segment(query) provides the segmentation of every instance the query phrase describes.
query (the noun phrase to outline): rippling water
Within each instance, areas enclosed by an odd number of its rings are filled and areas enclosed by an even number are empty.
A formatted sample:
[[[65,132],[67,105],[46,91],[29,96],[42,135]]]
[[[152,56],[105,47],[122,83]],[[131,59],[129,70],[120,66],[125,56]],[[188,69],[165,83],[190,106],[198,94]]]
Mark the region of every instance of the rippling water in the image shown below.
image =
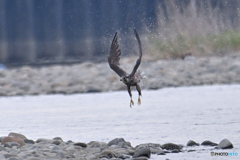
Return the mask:
[[[188,87],[176,88],[170,88],[152,91],[146,90],[142,91],[142,106],[135,105],[132,109],[129,107],[130,101],[127,91],[89,94],[63,95],[53,95],[0,98],[1,119],[0,124],[0,136],[4,136],[11,132],[16,132],[24,134],[30,139],[35,140],[39,138],[52,138],[58,136],[62,137],[64,141],[70,140],[84,142],[88,143],[93,140],[107,142],[118,137],[123,137],[126,141],[130,141],[133,146],[143,143],[153,142],[163,144],[169,142],[186,145],[189,139],[200,143],[205,140],[210,140],[214,142],[219,143],[222,139],[227,138],[232,142],[235,148],[231,150],[223,150],[229,152],[238,152],[240,154],[240,94],[240,85],[216,85],[214,86]],[[157,156],[153,155],[152,159],[166,158],[181,159],[203,159],[211,159],[210,150],[203,147],[196,147],[197,152],[187,152],[175,154],[169,154],[162,156]],[[138,93],[133,91],[133,99],[137,104]],[[227,157],[214,157],[218,159],[223,159]]]

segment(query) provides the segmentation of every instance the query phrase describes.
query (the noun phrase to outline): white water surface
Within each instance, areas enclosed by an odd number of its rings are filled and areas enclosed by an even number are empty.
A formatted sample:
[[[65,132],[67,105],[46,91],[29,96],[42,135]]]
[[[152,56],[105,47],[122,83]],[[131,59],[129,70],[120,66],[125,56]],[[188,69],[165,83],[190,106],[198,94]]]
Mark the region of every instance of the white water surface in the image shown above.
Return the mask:
[[[185,87],[177,88],[169,88],[157,90],[143,90],[142,105],[138,106],[137,101],[138,96],[136,91],[133,92],[133,99],[136,103],[132,109],[129,107],[130,99],[127,91],[68,95],[50,95],[15,97],[4,97],[0,98],[0,108],[1,112],[0,121],[0,136],[6,136],[10,132],[15,132],[22,133],[30,139],[36,140],[39,138],[53,138],[59,136],[65,141],[70,140],[77,142],[103,141],[108,142],[113,139],[121,137],[130,142],[134,146],[143,143],[158,143],[163,144],[169,142],[186,145],[189,140],[193,140],[199,143],[208,140],[218,143],[225,138],[229,139],[234,145],[234,149],[226,150],[213,150],[217,152],[236,152],[240,154],[240,85],[215,85],[213,86]],[[152,159],[216,159],[239,159],[240,155],[234,157],[211,157],[209,147],[192,147],[188,149],[195,149],[195,152],[186,152],[175,154],[173,153],[165,155],[152,155]]]

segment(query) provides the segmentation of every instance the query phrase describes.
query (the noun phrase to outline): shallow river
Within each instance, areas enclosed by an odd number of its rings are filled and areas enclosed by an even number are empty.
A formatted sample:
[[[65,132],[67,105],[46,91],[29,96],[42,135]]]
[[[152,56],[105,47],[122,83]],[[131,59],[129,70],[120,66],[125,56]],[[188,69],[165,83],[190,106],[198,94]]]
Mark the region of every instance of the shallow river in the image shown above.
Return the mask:
[[[193,140],[199,143],[208,140],[218,143],[225,138],[229,139],[234,145],[234,149],[228,150],[213,150],[217,152],[236,152],[240,153],[240,85],[217,85],[213,86],[169,88],[151,91],[143,90],[142,105],[138,106],[137,101],[138,96],[136,91],[133,92],[133,98],[135,105],[132,109],[129,107],[130,99],[127,91],[89,94],[63,95],[27,96],[23,97],[7,97],[0,98],[1,119],[0,122],[0,136],[4,136],[11,132],[15,132],[22,133],[30,139],[36,140],[39,138],[53,138],[57,136],[61,137],[65,141],[70,140],[87,143],[93,140],[107,142],[118,137],[122,137],[127,141],[131,142],[132,146],[150,142],[163,144],[169,142],[186,145],[189,140]],[[226,159],[226,157],[211,157],[209,148],[202,147],[195,147],[196,152],[186,152],[175,154],[173,153],[162,156],[152,155],[152,159],[219,159]],[[236,159],[240,158],[240,155],[233,157],[232,158]]]

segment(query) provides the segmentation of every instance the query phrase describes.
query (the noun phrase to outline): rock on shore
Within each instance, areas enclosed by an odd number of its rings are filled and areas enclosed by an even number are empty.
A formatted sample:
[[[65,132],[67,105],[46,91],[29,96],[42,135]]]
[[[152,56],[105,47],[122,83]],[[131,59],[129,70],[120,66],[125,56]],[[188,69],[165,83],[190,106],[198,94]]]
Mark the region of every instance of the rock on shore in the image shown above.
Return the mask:
[[[129,160],[146,160],[150,158],[152,154],[158,155],[162,155],[174,153],[185,152],[186,154],[189,152],[193,152],[197,150],[197,146],[187,146],[171,143],[167,143],[162,145],[157,143],[149,143],[137,145],[136,147],[131,146],[131,143],[126,141],[122,138],[116,138],[107,143],[104,142],[92,141],[88,143],[78,142],[74,142],[70,140],[65,143],[60,137],[56,137],[52,139],[40,138],[35,141],[28,139],[21,134],[15,133],[10,133],[8,136],[0,138],[1,142],[0,149],[0,158],[4,160],[40,160],[44,159],[59,160],[59,159],[64,160],[66,159],[71,160],[79,159],[80,160],[105,160],[109,159],[114,160],[120,160],[124,159]],[[219,146],[224,145],[224,148],[233,148],[232,144],[229,140],[225,139],[220,142]],[[210,148],[209,152],[214,148]]]
[[[124,90],[127,89],[125,85],[119,81],[120,78],[110,69],[108,63],[95,63],[85,62],[85,63],[70,65],[69,66],[59,65],[36,68],[25,66],[19,68],[0,70],[0,96],[30,95],[49,94],[53,94],[57,93],[62,94],[85,93],[90,92],[100,92]],[[240,55],[230,55],[222,57],[204,57],[200,58],[188,57],[184,60],[169,60],[147,61],[143,61],[139,69],[144,72],[147,78],[142,81],[140,85],[144,89],[157,89],[165,87],[172,87],[211,84],[225,84],[240,83]],[[121,59],[122,68],[123,68],[130,72],[134,66],[136,58],[129,58],[127,59]]]

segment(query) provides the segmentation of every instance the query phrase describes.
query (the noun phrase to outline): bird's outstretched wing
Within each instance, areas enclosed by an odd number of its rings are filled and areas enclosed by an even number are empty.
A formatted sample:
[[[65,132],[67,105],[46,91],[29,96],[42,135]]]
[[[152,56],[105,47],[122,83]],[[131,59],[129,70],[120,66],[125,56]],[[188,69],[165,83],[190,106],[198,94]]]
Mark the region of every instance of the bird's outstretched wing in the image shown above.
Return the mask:
[[[141,62],[142,55],[142,51],[141,42],[138,34],[136,30],[134,28],[134,31],[136,38],[138,42],[139,50],[139,58],[138,58],[134,67],[133,70],[129,76],[130,77],[134,76]]]
[[[116,32],[113,40],[111,46],[108,58],[109,65],[111,69],[115,71],[120,77],[126,76],[127,75],[125,71],[119,67],[119,63],[121,54],[121,49],[120,51],[117,38],[117,32]]]

